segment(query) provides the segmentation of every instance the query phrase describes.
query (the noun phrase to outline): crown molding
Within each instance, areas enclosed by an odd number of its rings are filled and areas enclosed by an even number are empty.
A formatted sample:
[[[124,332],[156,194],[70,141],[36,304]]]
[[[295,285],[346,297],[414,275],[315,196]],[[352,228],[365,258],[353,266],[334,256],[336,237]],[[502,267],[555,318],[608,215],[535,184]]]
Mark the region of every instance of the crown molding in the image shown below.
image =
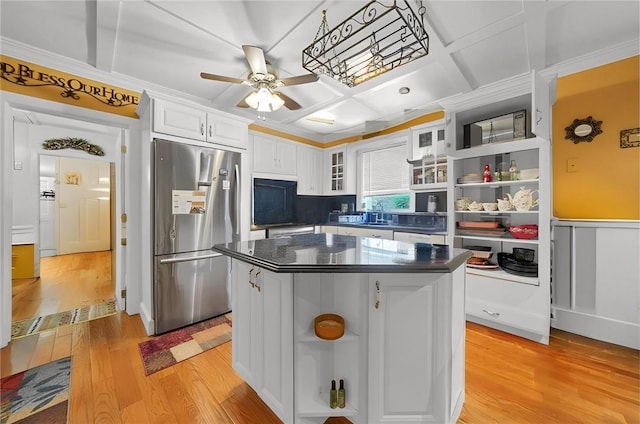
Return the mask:
[[[635,56],[640,55],[640,39],[638,38],[632,40],[571,59],[551,66],[539,72],[545,79],[549,79],[555,76],[559,77],[583,71],[589,69],[601,66]]]

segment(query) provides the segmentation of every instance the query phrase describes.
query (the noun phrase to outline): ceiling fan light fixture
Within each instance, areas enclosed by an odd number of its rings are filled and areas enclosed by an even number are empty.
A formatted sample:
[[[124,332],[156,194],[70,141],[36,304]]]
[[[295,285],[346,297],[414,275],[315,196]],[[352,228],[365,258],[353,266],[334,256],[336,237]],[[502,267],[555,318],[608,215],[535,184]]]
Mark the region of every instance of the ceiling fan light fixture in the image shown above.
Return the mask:
[[[285,102],[284,101],[277,93],[273,93],[271,99],[271,106],[273,111],[275,111],[279,109],[283,106]]]

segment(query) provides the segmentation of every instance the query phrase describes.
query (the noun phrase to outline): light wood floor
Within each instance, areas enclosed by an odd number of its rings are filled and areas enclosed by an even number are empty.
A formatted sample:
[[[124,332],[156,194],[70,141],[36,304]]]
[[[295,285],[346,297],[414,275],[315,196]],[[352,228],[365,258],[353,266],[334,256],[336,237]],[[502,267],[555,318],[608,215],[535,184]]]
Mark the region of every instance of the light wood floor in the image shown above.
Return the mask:
[[[111,251],[80,253],[41,258],[41,278],[17,279],[12,280],[12,321],[18,321],[24,319],[66,311],[79,307],[102,303],[107,300],[114,298],[114,284],[111,277]]]
[[[147,377],[144,373],[137,344],[147,338],[139,317],[120,314],[14,340],[10,345],[0,351],[2,377],[27,368],[72,354],[70,423],[213,423],[217,424],[278,423],[277,419],[255,394],[231,368],[231,343],[225,344]],[[466,398],[459,424],[481,423],[535,424],[566,423],[640,423],[640,357],[638,351],[593,340],[552,329],[550,346],[546,346],[468,322],[466,340]],[[328,421],[334,424],[348,421],[333,419]]]

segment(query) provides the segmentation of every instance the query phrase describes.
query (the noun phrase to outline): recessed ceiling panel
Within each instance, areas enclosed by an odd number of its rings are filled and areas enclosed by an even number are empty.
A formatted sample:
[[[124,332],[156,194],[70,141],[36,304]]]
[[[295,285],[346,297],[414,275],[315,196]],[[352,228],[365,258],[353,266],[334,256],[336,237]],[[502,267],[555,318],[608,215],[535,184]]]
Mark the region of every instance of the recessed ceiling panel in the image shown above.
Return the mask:
[[[528,61],[525,34],[523,26],[519,25],[508,30],[487,38],[469,46],[453,54],[453,58],[460,67],[469,81],[473,81],[474,88],[481,86],[530,71]]]
[[[241,49],[237,49],[186,23],[148,3],[140,2],[123,2],[116,48],[115,71],[193,95],[205,98],[220,92],[226,88],[227,84],[214,81],[203,81],[198,73],[205,72],[239,78],[246,78],[248,65]]]
[[[160,1],[154,3],[184,20],[213,34],[233,45],[251,44],[268,50],[288,33],[291,27],[301,21],[318,5],[314,2],[306,1],[257,1]]]
[[[445,70],[439,62],[432,62],[415,71],[392,80],[359,94],[354,97],[370,106],[384,115],[390,110],[394,110],[398,116],[406,109],[417,109],[429,106],[438,100],[455,94],[459,92],[449,79]],[[406,94],[399,94],[400,87],[407,87],[410,91]]]
[[[1,0],[0,5],[0,34],[5,37],[60,55],[68,57],[86,63],[88,59],[87,36],[87,3],[83,1],[11,1]]]
[[[438,34],[442,42],[447,45],[460,38],[501,20],[522,12],[522,1],[439,1],[427,1],[425,6],[427,19]]]
[[[631,40],[638,39],[640,31],[640,1],[591,1],[586,4],[582,2],[569,2],[563,6],[556,8],[549,13],[547,21],[547,42],[546,47],[548,64],[554,64],[580,56],[596,50]]]
[[[324,110],[335,117],[335,122],[331,125],[310,121],[304,118],[296,121],[296,125],[307,130],[316,131],[322,134],[329,134],[352,129],[360,126],[364,127],[364,122],[368,120],[375,120],[380,118],[379,113],[356,100],[352,99],[348,99]]]

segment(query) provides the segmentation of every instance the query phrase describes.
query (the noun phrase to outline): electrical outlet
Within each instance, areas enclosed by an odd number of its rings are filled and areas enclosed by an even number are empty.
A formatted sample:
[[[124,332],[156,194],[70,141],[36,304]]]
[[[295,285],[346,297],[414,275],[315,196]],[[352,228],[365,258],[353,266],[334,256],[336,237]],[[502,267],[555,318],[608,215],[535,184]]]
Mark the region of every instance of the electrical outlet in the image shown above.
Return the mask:
[[[578,172],[578,160],[574,158],[572,159],[567,159],[566,164],[566,170],[569,174],[570,173]]]

